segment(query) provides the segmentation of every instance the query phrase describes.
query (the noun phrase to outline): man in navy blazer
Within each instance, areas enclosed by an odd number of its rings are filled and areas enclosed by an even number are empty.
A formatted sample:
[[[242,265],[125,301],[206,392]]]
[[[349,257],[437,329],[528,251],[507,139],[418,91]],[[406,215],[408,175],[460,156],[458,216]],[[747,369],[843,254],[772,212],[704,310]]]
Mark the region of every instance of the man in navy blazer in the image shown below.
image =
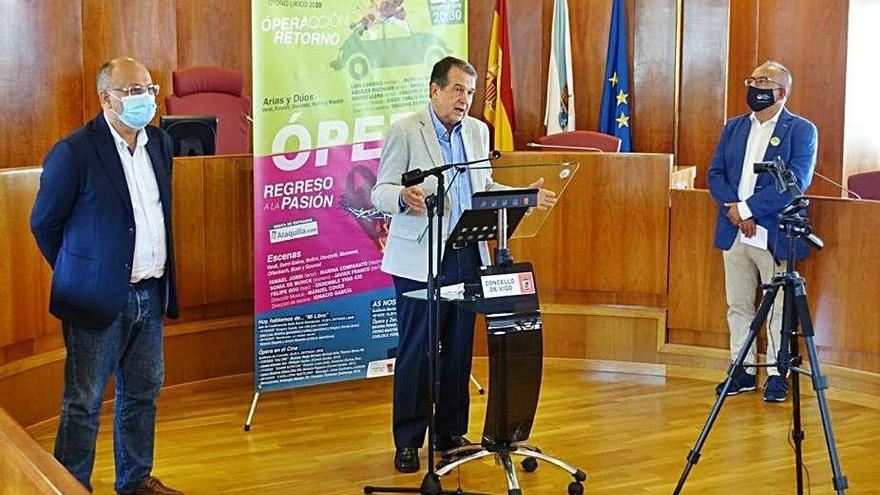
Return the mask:
[[[115,375],[114,445],[117,493],[172,494],[181,492],[168,488],[151,475],[155,426],[156,399],[164,381],[163,338],[163,316],[176,317],[178,313],[175,283],[171,212],[172,143],[168,134],[148,124],[155,114],[158,89],[145,66],[130,58],[109,61],[97,72],[97,91],[103,111],[93,120],[56,144],[45,158],[40,186],[31,215],[31,229],[41,252],[53,269],[49,311],[61,320],[66,351],[64,395],[54,456],[89,490],[104,389],[111,374]]]
[[[809,121],[786,110],[785,105],[792,88],[791,72],[778,62],[768,61],[756,68],[745,82],[747,89],[747,103],[753,112],[733,118],[725,125],[708,172],[708,184],[712,196],[719,206],[715,234],[714,245],[723,251],[731,357],[735,358],[744,344],[755,313],[755,296],[757,288],[771,280],[777,267],[783,267],[788,247],[787,238],[778,234],[778,214],[792,199],[788,193],[779,193],[770,174],[754,174],[754,162],[772,161],[779,156],[793,173],[801,190],[806,190],[811,181],[815,164],[818,140],[816,127]],[[782,295],[781,291],[769,319],[767,362],[775,363],[782,321]],[[763,400],[773,402],[784,401],[787,395],[786,377],[780,377],[775,367],[769,367]],[[734,377],[728,395],[757,390],[754,369],[734,369]],[[807,247],[800,243],[795,248],[797,259],[807,256]],[[753,344],[746,358],[746,364],[755,364],[757,357]],[[715,391],[720,394],[721,385]]]

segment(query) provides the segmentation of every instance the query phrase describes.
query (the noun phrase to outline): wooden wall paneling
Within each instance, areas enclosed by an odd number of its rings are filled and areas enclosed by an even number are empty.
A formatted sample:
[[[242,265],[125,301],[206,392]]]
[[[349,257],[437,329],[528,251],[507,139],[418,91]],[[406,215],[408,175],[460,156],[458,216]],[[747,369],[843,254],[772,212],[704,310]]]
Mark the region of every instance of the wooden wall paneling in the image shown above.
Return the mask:
[[[157,99],[157,116],[164,114],[164,98],[171,90],[171,72],[177,65],[176,1],[144,2],[133,2],[125,0],[82,0],[82,23],[85,27],[82,32],[83,42],[82,68],[83,88],[83,119],[90,120],[101,110],[96,94],[95,75],[103,63],[113,58],[129,56],[142,62],[150,72],[154,82],[161,85],[162,91]]]
[[[635,311],[631,308],[623,307],[594,307],[584,306],[544,304],[542,310],[544,321],[544,356],[550,358],[585,359],[634,363],[654,363],[658,361],[656,341],[658,328],[658,324],[662,326],[665,314],[663,308]]]
[[[214,329],[207,327],[201,331],[187,334],[169,335],[174,333],[174,326],[166,326],[165,353],[166,367],[165,386],[254,372],[253,331],[252,320],[248,318],[246,324]]]
[[[548,0],[508,1],[508,21],[511,50],[512,80],[516,121],[515,148],[521,149],[546,133],[543,125],[547,62],[550,48],[545,42],[552,17],[552,1],[549,10],[545,5]],[[470,114],[478,119],[482,118],[489,41],[495,2],[472,2],[468,4],[469,27],[468,32],[468,59],[477,70],[477,89]],[[551,19],[544,13],[550,12]]]
[[[635,150],[640,152],[663,153],[674,153],[674,142],[675,84],[676,26],[677,0],[636,0],[630,11],[633,17],[630,26],[630,44],[632,48],[632,66],[631,81],[633,124],[632,133]],[[598,117],[598,103],[594,104],[596,114],[593,125]],[[602,67],[604,72],[604,59],[600,58]],[[594,63],[581,65],[590,68]]]
[[[29,221],[30,213],[39,183],[40,169],[29,168],[25,169],[9,169],[0,173],[0,207],[4,213],[0,217],[0,301],[0,347],[27,341],[54,331],[59,327],[46,316],[48,311],[48,290],[50,283],[49,265],[44,261],[30,232]]]
[[[870,171],[880,170],[880,128],[875,124],[876,116],[880,114],[880,100],[877,96],[875,86],[877,73],[876,50],[880,43],[880,32],[877,28],[877,24],[880,19],[880,4],[874,0],[850,0],[849,24],[847,42],[846,79],[845,138],[844,142],[845,164],[844,176]]]
[[[251,156],[237,156],[214,159],[204,165],[205,196],[204,217],[205,240],[204,250],[205,262],[206,300],[207,304],[234,301],[253,301],[253,181]]]
[[[64,359],[60,358],[43,363],[39,366],[8,376],[0,376],[0,407],[4,408],[17,422],[23,425],[30,425],[58,415],[61,407],[61,400],[63,393]]]
[[[534,0],[530,2],[509,2],[509,19],[511,35],[511,62],[514,71],[512,80],[517,123],[515,142],[516,149],[526,149],[526,144],[546,134],[544,122],[545,113],[551,27],[553,11],[552,0]]]
[[[208,269],[205,256],[206,205],[204,177],[205,158],[199,157],[174,158],[173,183],[173,203],[172,207],[177,277],[177,285],[181,318],[188,319],[187,310],[206,304],[206,273]]]
[[[252,175],[252,157],[247,155],[175,158],[174,187],[174,211],[176,255],[178,260],[187,260],[178,263],[178,285],[182,321],[229,316],[251,311],[253,296],[253,257],[252,244],[253,226]]]
[[[485,96],[485,78],[488,55],[488,42],[491,31],[491,25],[495,2],[491,1],[479,2],[470,1],[468,5],[468,61],[477,69],[477,86],[472,105],[470,115],[482,121],[483,104]]]
[[[794,78],[793,94],[787,105],[790,110],[812,121],[817,126],[819,134],[819,151],[816,170],[838,182],[843,176],[843,140],[847,51],[846,47],[849,0],[805,0],[794,3],[786,0],[759,0],[758,62],[770,59],[778,60],[791,70]],[[840,190],[816,177],[808,190],[811,195],[840,197]]]
[[[672,190],[671,195],[671,213],[669,269],[668,324],[669,331],[668,342],[675,344],[700,345],[720,344],[726,348],[728,337],[723,263],[721,252],[713,247],[714,233],[717,206],[707,191],[687,190]]]
[[[737,0],[730,3],[729,37],[728,56],[727,112],[726,119],[751,111],[746,102],[746,88],[743,82],[760,62],[758,60],[758,24],[759,12],[758,5],[761,0]]]
[[[82,105],[81,46],[82,48],[80,0],[45,0],[38,2],[0,2],[0,91],[0,110],[5,117],[0,125],[0,168],[34,166],[40,164],[44,155],[53,143],[81,125]]]
[[[238,69],[244,71],[244,92],[248,95],[252,94],[251,3],[245,1],[221,2],[212,4],[209,10],[199,2],[181,1],[176,3],[177,47],[177,63],[175,68],[183,68],[201,65],[214,65]],[[172,94],[170,85],[166,94]]]
[[[677,165],[693,165],[697,167],[696,187],[706,187],[706,174],[725,119],[725,96],[727,88],[727,74],[728,0],[684,1],[682,26],[680,111]]]
[[[880,202],[867,201],[862,202],[828,199],[816,200],[809,211],[815,234],[825,241],[825,249],[813,253],[799,268],[806,280],[807,293],[816,332],[816,343],[824,362],[857,369],[880,371],[880,334],[876,331],[880,326],[880,241]]]
[[[722,252],[714,247],[714,234],[717,206],[706,190],[673,190],[671,194],[671,213],[668,318],[668,330],[667,343],[724,349],[729,347],[729,333],[726,315],[727,309]],[[759,353],[765,349],[766,336],[763,330],[758,336]]]

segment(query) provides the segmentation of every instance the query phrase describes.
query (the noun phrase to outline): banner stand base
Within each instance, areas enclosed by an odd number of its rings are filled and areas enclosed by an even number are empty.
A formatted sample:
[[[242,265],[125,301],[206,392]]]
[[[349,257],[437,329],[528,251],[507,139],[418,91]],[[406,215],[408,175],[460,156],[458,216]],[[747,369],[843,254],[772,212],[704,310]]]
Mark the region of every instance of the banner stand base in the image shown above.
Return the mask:
[[[244,431],[248,432],[250,429],[255,411],[259,398],[261,392],[255,392],[244,427]]]

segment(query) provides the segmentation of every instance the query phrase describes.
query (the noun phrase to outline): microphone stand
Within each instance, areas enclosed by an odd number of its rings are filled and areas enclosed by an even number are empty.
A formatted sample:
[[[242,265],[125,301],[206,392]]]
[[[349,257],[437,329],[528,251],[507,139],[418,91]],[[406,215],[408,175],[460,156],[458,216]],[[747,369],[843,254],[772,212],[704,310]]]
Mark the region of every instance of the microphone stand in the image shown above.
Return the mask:
[[[428,247],[427,254],[428,260],[427,285],[428,327],[429,345],[427,350],[429,387],[428,392],[428,425],[427,432],[428,440],[427,471],[419,488],[407,487],[381,487],[365,486],[362,491],[366,494],[381,493],[415,493],[423,495],[485,495],[480,493],[465,492],[460,489],[454,490],[443,490],[440,479],[436,473],[434,440],[436,397],[439,386],[437,367],[437,351],[439,347],[439,332],[442,277],[442,253],[443,247],[442,224],[444,212],[445,184],[445,171],[453,167],[460,167],[492,160],[500,157],[500,152],[494,150],[488,158],[463,163],[443,165],[424,171],[417,169],[404,173],[401,182],[406,187],[421,184],[429,175],[437,178],[437,189],[435,193],[428,196],[425,201],[427,210],[428,228]],[[438,227],[435,239],[434,221]],[[435,276],[434,265],[438,271]]]
[[[409,187],[420,184],[429,176],[435,176],[438,180],[438,193],[444,196],[445,192],[441,189],[444,187],[443,179],[444,181],[443,173],[447,170],[454,167],[459,169],[466,168],[471,165],[495,160],[501,157],[501,151],[493,150],[487,158],[479,159],[466,162],[441,165],[424,171],[420,169],[415,169],[405,172],[401,177],[401,184],[405,187]]]
[[[527,147],[534,148],[542,148],[551,149],[585,151],[603,153],[605,152],[603,150],[595,147],[591,147],[574,145],[554,145],[542,144],[530,142],[526,144]]]

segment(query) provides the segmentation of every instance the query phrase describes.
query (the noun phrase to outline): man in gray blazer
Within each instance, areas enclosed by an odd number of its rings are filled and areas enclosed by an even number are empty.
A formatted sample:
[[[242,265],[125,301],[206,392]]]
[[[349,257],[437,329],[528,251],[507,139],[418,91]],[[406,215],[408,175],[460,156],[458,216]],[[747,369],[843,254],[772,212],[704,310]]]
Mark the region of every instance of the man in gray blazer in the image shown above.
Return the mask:
[[[407,291],[425,288],[427,279],[427,225],[425,197],[436,192],[437,179],[429,176],[423,184],[405,188],[401,183],[401,174],[415,168],[426,169],[438,166],[488,158],[490,133],[484,123],[468,115],[476,85],[476,72],[469,62],[447,56],[433,67],[430,84],[430,102],[427,108],[392,125],[385,139],[376,184],[372,191],[372,201],[376,207],[393,215],[381,269],[393,276],[396,294],[399,341],[395,371],[393,407],[393,430],[396,449],[394,461],[396,469],[402,472],[419,471],[418,449],[423,445],[428,420],[427,307],[425,301],[417,301],[401,296]],[[471,367],[474,315],[444,303],[441,307],[439,381],[436,415],[435,447],[442,451],[468,443],[464,436],[467,430],[469,405],[468,384]],[[442,226],[444,240],[464,210],[470,207],[472,193],[506,187],[494,182],[489,167],[459,172],[454,167],[446,172],[447,198]],[[478,278],[479,266],[489,264],[488,249],[483,242],[479,247],[471,246],[444,252],[442,264],[445,286]],[[543,181],[539,181],[529,187],[538,187]],[[542,196],[553,194],[542,190]]]

